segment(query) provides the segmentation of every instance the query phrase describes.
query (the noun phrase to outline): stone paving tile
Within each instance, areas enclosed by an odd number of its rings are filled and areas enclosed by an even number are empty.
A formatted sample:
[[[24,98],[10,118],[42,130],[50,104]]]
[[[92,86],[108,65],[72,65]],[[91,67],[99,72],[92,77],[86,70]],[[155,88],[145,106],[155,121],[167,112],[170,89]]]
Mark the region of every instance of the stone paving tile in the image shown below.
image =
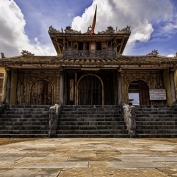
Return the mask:
[[[0,146],[0,177],[24,177],[28,176],[41,177],[74,177],[72,176],[92,177],[102,176],[134,177],[154,177],[177,176],[177,141],[173,142],[172,140],[168,141],[168,139],[122,139],[117,139],[115,138],[111,139],[94,138],[92,139],[86,138],[64,139],[59,138],[57,139],[41,139],[4,145]]]
[[[54,168],[47,168],[43,169],[37,168],[30,168],[26,169],[28,168],[21,169],[17,168],[15,169],[0,169],[0,177],[17,177],[15,176],[22,177],[57,177],[61,172],[61,170],[57,168],[56,169]]]
[[[61,171],[59,177],[150,177],[148,176],[155,177],[167,177],[165,174],[155,169],[112,169],[96,168],[93,168],[89,169],[72,169]]]

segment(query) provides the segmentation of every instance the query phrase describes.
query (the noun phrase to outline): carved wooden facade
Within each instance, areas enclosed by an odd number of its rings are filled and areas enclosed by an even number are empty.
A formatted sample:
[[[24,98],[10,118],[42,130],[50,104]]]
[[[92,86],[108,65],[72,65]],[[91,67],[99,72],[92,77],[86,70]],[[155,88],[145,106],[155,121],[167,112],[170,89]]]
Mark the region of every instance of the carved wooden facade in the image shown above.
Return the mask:
[[[128,103],[129,98],[128,97],[129,88],[130,84],[134,81],[143,81],[147,84],[149,89],[160,89],[164,88],[162,81],[163,81],[162,75],[162,71],[156,70],[144,70],[146,71],[138,70],[124,70],[126,71],[122,71],[121,75],[122,81],[122,94],[123,96],[122,101],[126,103]],[[148,104],[155,104],[155,101],[150,101],[152,102]],[[158,105],[158,101],[156,101],[157,103]],[[145,97],[144,99],[146,99]]]
[[[175,88],[175,82],[177,86],[177,81],[174,82],[174,71],[177,67],[177,57],[172,57],[172,58],[160,56],[157,50],[154,50],[149,54],[142,56],[126,56],[122,55],[127,42],[131,33],[129,26],[121,30],[115,30],[110,26],[104,31],[99,32],[91,37],[89,29],[86,33],[74,30],[70,27],[66,27],[66,29],[56,30],[51,26],[48,31],[57,53],[57,56],[37,56],[24,49],[21,56],[9,58],[2,58],[0,61],[0,66],[6,68],[7,72],[7,76],[6,83],[0,77],[0,95],[2,86],[5,83],[6,89],[5,102],[13,104],[49,104],[49,105],[57,103],[74,105],[83,104],[94,105],[98,104],[105,105],[115,105],[129,102],[129,92],[133,91],[131,83],[137,84],[136,92],[138,92],[140,96],[140,104],[152,105],[157,104],[171,104],[176,101]],[[165,89],[167,93],[167,101],[150,101],[148,96],[149,94],[149,89]]]
[[[55,103],[59,103],[59,80],[60,78],[59,71],[50,71],[42,70],[44,71],[36,70],[19,70],[18,72],[17,93],[16,100],[16,104],[36,104],[38,105],[47,104],[51,105]]]

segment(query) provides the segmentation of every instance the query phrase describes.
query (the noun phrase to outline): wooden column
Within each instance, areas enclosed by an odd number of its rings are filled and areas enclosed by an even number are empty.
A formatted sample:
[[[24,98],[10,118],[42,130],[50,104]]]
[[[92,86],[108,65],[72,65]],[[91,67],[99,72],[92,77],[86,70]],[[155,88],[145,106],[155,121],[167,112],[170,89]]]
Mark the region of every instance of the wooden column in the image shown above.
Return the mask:
[[[75,83],[74,81],[75,85],[75,105],[78,105],[77,100],[77,73],[75,73]]]
[[[170,85],[171,91],[172,103],[173,105],[176,101],[175,91],[174,78],[174,69],[170,69]]]
[[[64,81],[63,74],[63,70],[60,70],[60,104],[64,105],[63,104],[64,100]]]
[[[118,86],[118,105],[121,105],[122,103],[122,81],[121,70],[122,72],[121,67],[119,70],[118,68],[117,78],[118,82],[117,80]]]
[[[8,68],[6,68],[7,73],[7,77],[6,90],[6,102],[5,100],[6,104],[10,104],[10,94],[11,80],[11,70]]]

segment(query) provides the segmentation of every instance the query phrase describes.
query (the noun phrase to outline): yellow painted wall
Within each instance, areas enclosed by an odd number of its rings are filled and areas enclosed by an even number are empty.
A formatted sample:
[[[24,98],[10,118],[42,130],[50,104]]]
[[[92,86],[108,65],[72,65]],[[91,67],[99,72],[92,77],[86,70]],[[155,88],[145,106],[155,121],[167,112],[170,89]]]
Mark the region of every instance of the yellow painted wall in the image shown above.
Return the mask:
[[[2,94],[2,100],[0,100],[0,104],[1,103],[5,102],[6,94],[6,86],[7,78],[7,74],[5,68],[6,67],[0,67],[0,73],[3,73],[4,75],[3,83],[3,87],[2,91],[3,89]]]
[[[167,98],[167,105],[172,105],[172,99],[171,92],[170,83],[170,79],[169,70],[163,70],[163,75],[164,87],[166,90],[166,92],[167,96],[166,94]]]
[[[17,81],[17,70],[12,70],[11,73],[11,82],[10,97],[10,104],[13,104],[14,105],[16,101],[16,95]]]

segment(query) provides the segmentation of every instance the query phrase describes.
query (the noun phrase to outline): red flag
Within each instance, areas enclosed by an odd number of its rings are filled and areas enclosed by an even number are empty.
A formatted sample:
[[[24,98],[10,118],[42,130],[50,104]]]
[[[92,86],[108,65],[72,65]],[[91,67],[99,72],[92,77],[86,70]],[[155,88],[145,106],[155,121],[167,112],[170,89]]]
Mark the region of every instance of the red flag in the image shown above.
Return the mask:
[[[97,8],[97,4],[96,7],[95,12],[92,24],[90,36],[91,34],[91,37],[94,32],[95,27],[96,23],[96,18]]]

